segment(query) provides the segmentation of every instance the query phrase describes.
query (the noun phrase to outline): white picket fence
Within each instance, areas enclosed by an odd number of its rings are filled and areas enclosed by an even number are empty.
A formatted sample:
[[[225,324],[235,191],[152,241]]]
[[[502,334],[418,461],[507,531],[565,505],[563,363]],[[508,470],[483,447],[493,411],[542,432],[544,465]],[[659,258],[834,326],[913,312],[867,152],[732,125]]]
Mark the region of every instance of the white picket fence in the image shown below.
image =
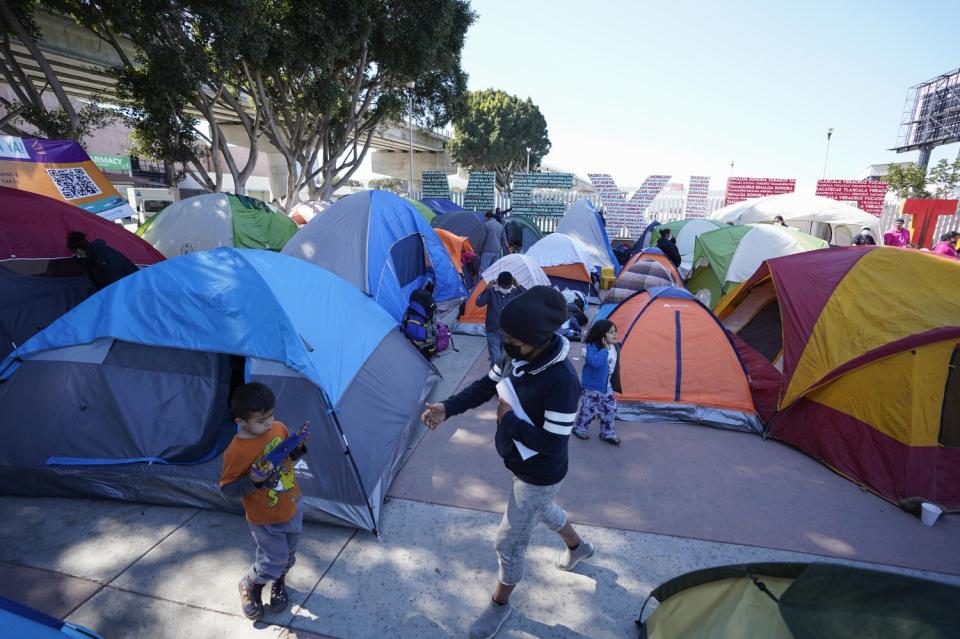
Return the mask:
[[[646,212],[647,223],[654,221],[665,223],[685,218],[686,198],[685,193],[665,192],[657,196]],[[880,227],[883,232],[892,228],[896,218],[900,217],[901,200],[887,197],[880,219]],[[540,199],[562,204],[566,208],[580,198],[587,198],[597,207],[601,203],[597,194],[585,194],[572,191],[548,198]],[[934,244],[944,232],[960,231],[960,215],[940,217],[934,235]],[[559,223],[560,216],[535,216],[531,219],[536,223],[543,233],[553,233]],[[707,198],[706,214],[723,207],[723,195],[712,195]],[[510,196],[498,192],[496,200],[497,207],[504,210],[510,208]],[[460,206],[463,202],[463,192],[452,192],[451,199]],[[910,215],[905,215],[909,225]]]

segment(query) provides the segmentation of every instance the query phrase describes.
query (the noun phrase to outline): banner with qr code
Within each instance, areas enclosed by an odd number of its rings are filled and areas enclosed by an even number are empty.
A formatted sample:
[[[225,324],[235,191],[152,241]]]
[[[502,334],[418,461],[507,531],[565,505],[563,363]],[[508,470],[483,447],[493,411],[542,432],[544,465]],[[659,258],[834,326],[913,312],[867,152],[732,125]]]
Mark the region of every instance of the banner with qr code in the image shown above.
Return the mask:
[[[112,220],[133,216],[134,212],[79,144],[75,141],[0,136],[0,185],[37,193],[69,203],[104,218]]]

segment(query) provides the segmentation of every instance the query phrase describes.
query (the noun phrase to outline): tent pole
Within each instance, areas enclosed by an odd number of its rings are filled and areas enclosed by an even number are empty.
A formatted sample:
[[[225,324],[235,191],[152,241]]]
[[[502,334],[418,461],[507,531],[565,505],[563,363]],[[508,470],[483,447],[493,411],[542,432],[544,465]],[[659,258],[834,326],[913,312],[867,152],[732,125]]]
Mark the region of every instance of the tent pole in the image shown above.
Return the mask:
[[[333,405],[325,390],[321,389],[323,400],[328,412],[332,417],[336,427],[341,437],[344,447],[344,452],[349,459],[357,481],[366,504],[371,519],[372,531],[379,540],[380,535],[370,499],[365,489],[357,466],[351,451],[338,416],[338,412]]]

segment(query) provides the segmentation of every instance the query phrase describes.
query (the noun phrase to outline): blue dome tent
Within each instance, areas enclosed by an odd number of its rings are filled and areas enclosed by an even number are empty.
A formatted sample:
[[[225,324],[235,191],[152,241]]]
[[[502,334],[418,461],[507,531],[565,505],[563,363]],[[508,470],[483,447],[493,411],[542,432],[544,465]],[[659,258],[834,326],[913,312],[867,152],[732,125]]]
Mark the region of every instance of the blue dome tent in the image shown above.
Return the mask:
[[[304,261],[267,251],[223,248],[181,256],[125,278],[88,299],[41,331],[0,363],[0,430],[7,440],[0,453],[0,473],[6,492],[24,495],[90,496],[238,511],[239,504],[220,495],[221,453],[236,429],[227,409],[230,392],[238,377],[267,384],[277,395],[276,416],[294,430],[309,419],[312,433],[307,455],[296,464],[307,520],[336,522],[377,532],[383,498],[418,430],[417,418],[424,399],[437,378],[436,372],[396,328],[396,321],[383,308],[343,280]]]

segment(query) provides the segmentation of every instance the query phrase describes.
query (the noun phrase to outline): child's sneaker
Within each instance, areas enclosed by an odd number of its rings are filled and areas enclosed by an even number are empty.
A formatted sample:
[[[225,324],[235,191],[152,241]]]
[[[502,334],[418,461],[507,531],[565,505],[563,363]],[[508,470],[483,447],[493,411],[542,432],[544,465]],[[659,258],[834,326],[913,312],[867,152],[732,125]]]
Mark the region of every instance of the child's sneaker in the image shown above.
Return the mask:
[[[243,613],[248,619],[257,620],[264,616],[264,608],[262,602],[262,594],[263,584],[255,584],[249,576],[245,576],[239,583],[239,588],[241,599]]]
[[[556,565],[559,570],[570,571],[581,561],[589,558],[593,556],[595,551],[594,547],[590,542],[582,541],[576,548],[572,550],[568,548],[561,554]]]
[[[282,576],[274,581],[271,588],[269,608],[272,613],[279,613],[285,610],[289,602],[289,597],[288,592],[285,586],[285,576]]]
[[[509,603],[501,605],[491,600],[488,605],[471,627],[469,634],[470,639],[489,639],[495,636],[511,614],[512,609]]]

